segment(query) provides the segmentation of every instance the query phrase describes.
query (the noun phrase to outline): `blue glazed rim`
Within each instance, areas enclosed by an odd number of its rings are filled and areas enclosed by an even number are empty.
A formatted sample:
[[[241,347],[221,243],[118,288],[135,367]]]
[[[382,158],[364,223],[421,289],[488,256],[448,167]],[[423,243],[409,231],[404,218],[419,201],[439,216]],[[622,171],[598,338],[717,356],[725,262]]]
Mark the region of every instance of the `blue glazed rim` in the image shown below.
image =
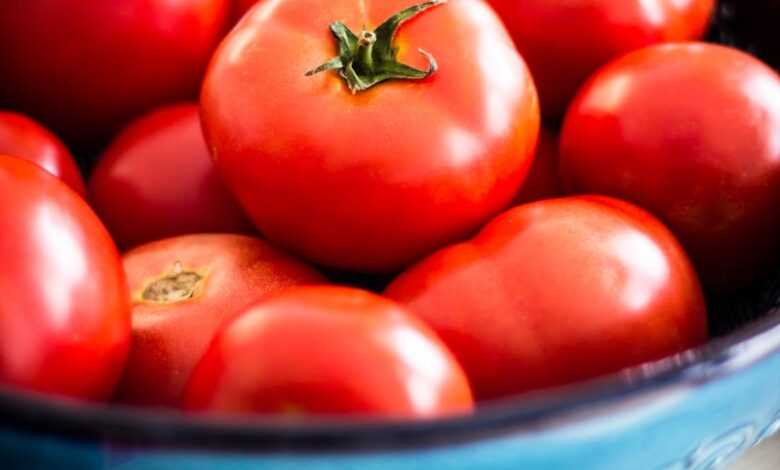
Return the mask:
[[[409,421],[324,419],[302,423],[261,418],[250,419],[199,417],[166,410],[148,410],[118,406],[98,405],[44,397],[0,387],[0,423],[18,431],[26,431],[66,439],[112,442],[131,446],[187,448],[205,450],[250,451],[256,453],[284,450],[306,453],[361,452],[439,447],[548,429],[563,421],[572,412],[615,403],[669,386],[682,385],[697,386],[724,378],[745,369],[780,351],[780,307],[774,306],[760,317],[726,336],[714,339],[702,346],[658,361],[637,366],[596,380],[521,396],[484,406],[471,415],[423,421]]]

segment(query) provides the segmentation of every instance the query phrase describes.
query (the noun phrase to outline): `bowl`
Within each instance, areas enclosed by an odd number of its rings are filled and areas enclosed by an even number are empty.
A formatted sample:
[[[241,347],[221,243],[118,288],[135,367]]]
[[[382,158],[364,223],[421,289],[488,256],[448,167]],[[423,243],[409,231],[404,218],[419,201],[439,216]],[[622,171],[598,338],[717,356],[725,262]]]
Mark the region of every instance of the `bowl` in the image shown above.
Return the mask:
[[[269,419],[221,419],[193,417],[166,410],[142,410],[48,398],[0,388],[0,460],[3,468],[199,469],[303,469],[307,470],[482,469],[602,469],[701,470],[721,467],[737,458],[742,452],[780,430],[780,304],[780,271],[736,296],[708,295],[713,340],[704,346],[656,362],[645,364],[597,380],[526,395],[486,405],[470,416],[415,422],[320,420],[299,423]],[[712,38],[763,54],[764,49],[756,45],[735,1],[724,1]]]

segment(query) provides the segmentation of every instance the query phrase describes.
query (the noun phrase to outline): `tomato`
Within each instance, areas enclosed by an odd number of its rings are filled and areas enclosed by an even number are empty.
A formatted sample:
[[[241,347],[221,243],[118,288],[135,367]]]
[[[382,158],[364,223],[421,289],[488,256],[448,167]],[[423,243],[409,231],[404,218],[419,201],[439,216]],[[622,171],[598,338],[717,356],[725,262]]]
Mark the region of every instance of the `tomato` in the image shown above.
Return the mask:
[[[780,234],[780,77],[765,65],[748,55],[733,49],[708,44],[680,44],[658,46],[633,53],[613,63],[595,76],[583,90],[567,114],[561,142],[561,172],[566,186],[573,191],[594,192],[622,197],[643,206],[664,220],[679,237],[696,264],[705,284],[719,288],[735,288],[748,283],[759,273],[773,266],[778,254],[777,241]]]
[[[127,288],[119,254],[108,233],[83,199],[57,178],[29,161],[0,155],[0,257],[4,266],[0,270],[0,383],[34,391],[90,400],[106,399],[111,393],[125,363],[130,340],[130,318]]]
[[[429,417],[471,411],[472,398],[468,382],[461,368],[432,332],[401,307],[374,294],[352,288],[329,286],[310,286],[286,290],[249,309],[219,332],[192,376],[186,392],[185,407],[190,410],[217,413],[257,413],[294,415],[352,414],[400,417]]]
[[[179,406],[184,386],[191,372],[206,350],[219,325],[266,295],[295,285],[322,282],[323,278],[312,269],[292,259],[261,240],[246,236],[227,234],[202,234],[176,237],[143,245],[124,254],[124,263],[132,298],[133,343],[125,373],[115,398],[123,402],[151,406]]]
[[[476,397],[483,400],[569,383],[617,371],[625,367],[660,358],[703,343],[707,337],[707,319],[702,292],[690,262],[670,231],[650,214],[626,202],[598,195],[545,200],[511,209],[492,221],[473,240],[439,251],[401,275],[387,288],[386,295],[406,306],[433,328],[462,364],[471,381]]]
[[[204,131],[221,174],[258,229],[273,242],[305,258],[324,265],[356,271],[385,272],[396,270],[442,245],[465,236],[509,204],[525,178],[537,142],[540,116],[534,86],[522,61],[497,17],[479,0],[432,1],[407,11],[420,15],[399,27],[392,44],[389,23],[373,32],[361,31],[362,44],[342,45],[341,50],[356,57],[330,60],[339,50],[327,24],[339,20],[331,26],[349,38],[345,28],[376,27],[413,2],[409,0],[282,0],[258,4],[224,41],[209,67],[201,98]],[[383,71],[408,78],[383,81]],[[349,70],[331,70],[340,64]]]
[[[17,113],[0,111],[0,154],[13,156],[24,159],[36,164],[62,180],[81,196],[85,196],[86,192],[84,182],[73,157],[60,139],[38,123],[26,116]]]
[[[4,0],[0,14],[0,76],[0,106],[21,110],[42,121],[69,142],[78,145],[91,145],[93,140],[107,137],[131,118],[161,104],[195,97],[209,58],[223,32],[229,5],[228,0]]]
[[[515,200],[517,204],[550,198],[562,195],[558,171],[558,135],[543,128],[540,134],[539,142],[533,162],[527,178]]]
[[[197,105],[185,104],[161,108],[133,122],[113,141],[98,164],[89,182],[90,200],[120,246],[127,248],[146,242],[183,234],[212,232],[245,233],[253,231],[252,225],[224,186],[214,166],[202,135]]]
[[[708,28],[716,0],[573,0],[561,1],[539,0],[487,0],[504,19],[522,55],[527,61],[538,88],[544,115],[553,118],[562,117],[568,104],[584,81],[603,64],[628,52],[661,42],[697,39],[703,37]]]

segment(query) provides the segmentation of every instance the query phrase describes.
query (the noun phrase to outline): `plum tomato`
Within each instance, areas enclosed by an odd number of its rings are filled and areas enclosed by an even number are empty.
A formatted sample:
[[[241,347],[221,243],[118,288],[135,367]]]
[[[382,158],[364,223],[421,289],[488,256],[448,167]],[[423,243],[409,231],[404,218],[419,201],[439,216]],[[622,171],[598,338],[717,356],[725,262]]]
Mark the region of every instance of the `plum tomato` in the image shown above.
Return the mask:
[[[252,307],[220,330],[193,374],[186,390],[185,406],[188,410],[223,414],[248,413],[293,416],[346,414],[412,418],[431,417],[468,412],[472,409],[472,396],[465,374],[445,346],[424,324],[393,302],[371,293],[352,288],[329,286],[309,286],[286,290]]]
[[[538,87],[543,114],[551,119],[563,116],[568,104],[584,81],[603,64],[628,52],[661,42],[699,39],[706,33],[714,10],[715,0],[572,0],[562,1],[540,0],[487,0],[502,17],[511,33],[519,50],[527,62]]]
[[[543,128],[540,134],[538,147],[529,173],[515,200],[515,204],[524,203],[561,196],[562,192],[559,179],[558,162],[558,134]]]
[[[704,285],[721,290],[737,289],[750,283],[763,272],[771,268],[777,259],[780,234],[780,78],[776,72],[748,54],[726,47],[701,43],[686,43],[656,46],[632,53],[610,64],[593,77],[580,93],[567,114],[561,138],[561,175],[564,186],[572,192],[597,193],[623,198],[644,207],[663,220],[677,235],[696,265]]]
[[[116,138],[103,155],[89,181],[89,190],[91,202],[121,248],[127,248],[151,241],[191,233],[248,233],[253,231],[253,227],[223,184],[210,156],[202,134],[197,105],[183,104],[161,108],[133,122]]]
[[[34,163],[61,179],[82,197],[86,196],[86,191],[84,182],[74,158],[60,139],[44,127],[29,117],[14,112],[0,111],[0,154],[21,158]]]
[[[22,111],[41,121],[71,145],[92,146],[95,139],[104,140],[132,118],[165,103],[195,98],[208,60],[225,30],[230,0],[3,0],[0,10],[0,88],[0,106]]]
[[[246,236],[227,234],[201,234],[177,237],[150,243],[133,249],[123,256],[132,300],[132,319],[133,341],[127,366],[115,398],[125,404],[179,407],[182,390],[192,370],[202,356],[219,325],[269,293],[300,284],[323,282],[323,278],[312,269],[288,257],[261,240]]]
[[[449,242],[461,239],[509,205],[526,176],[537,141],[540,117],[534,83],[499,18],[480,0],[435,0],[416,5],[413,0],[281,0],[258,3],[222,43],[207,72],[201,97],[204,130],[220,173],[257,228],[271,241],[302,257],[326,266],[364,272],[393,272]]]
[[[104,400],[111,395],[125,363],[130,342],[130,311],[128,291],[119,254],[107,231],[85,201],[58,178],[28,161],[0,155],[0,255],[3,265],[0,271],[0,383],[38,392],[89,400]]]
[[[492,221],[471,241],[445,248],[405,272],[384,292],[424,320],[442,339],[464,367],[478,400],[487,400],[597,377],[643,362],[659,359],[703,343],[707,338],[707,320],[703,296],[694,269],[672,233],[652,215],[629,203],[601,196],[584,196],[545,200],[513,208]]]

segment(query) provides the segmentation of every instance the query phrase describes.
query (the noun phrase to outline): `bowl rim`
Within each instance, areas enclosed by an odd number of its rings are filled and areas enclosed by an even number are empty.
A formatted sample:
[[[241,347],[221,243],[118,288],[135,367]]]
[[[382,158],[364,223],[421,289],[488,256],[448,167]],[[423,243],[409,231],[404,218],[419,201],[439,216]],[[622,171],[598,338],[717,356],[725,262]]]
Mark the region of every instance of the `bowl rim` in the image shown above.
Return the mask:
[[[577,411],[587,410],[596,416],[610,411],[608,406],[680,385],[699,386],[736,374],[780,352],[780,307],[772,307],[761,317],[722,337],[717,337],[699,347],[653,362],[640,365],[594,380],[518,396],[481,407],[472,414],[418,421],[347,419],[309,419],[305,422],[255,417],[208,417],[187,415],[174,410],[153,410],[114,405],[85,403],[67,399],[57,399],[0,386],[0,434],[6,430],[84,442],[106,442],[117,446],[264,453],[280,452],[316,453],[371,452],[431,448],[476,442],[508,436],[553,429],[575,422]]]

